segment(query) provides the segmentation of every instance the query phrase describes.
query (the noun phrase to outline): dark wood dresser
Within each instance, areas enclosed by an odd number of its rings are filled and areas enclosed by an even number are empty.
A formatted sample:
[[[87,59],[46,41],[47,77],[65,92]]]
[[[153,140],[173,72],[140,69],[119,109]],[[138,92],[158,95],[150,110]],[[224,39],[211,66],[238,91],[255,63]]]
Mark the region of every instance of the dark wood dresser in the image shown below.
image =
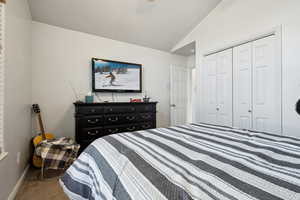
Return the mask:
[[[80,152],[96,139],[104,136],[118,133],[127,132],[156,128],[156,106],[157,102],[141,103],[131,103],[120,102],[116,103],[74,103],[75,107],[75,123],[76,129],[75,138],[77,143],[81,145]]]

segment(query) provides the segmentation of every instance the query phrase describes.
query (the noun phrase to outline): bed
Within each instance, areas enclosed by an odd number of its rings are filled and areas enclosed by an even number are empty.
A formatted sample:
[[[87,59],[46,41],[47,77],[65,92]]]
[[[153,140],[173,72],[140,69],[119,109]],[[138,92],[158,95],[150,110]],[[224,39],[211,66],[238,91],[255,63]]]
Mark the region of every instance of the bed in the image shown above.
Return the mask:
[[[75,200],[87,199],[92,200],[130,200],[158,200],[162,199],[177,200],[185,199],[222,200],[300,200],[300,140],[296,138],[286,137],[263,133],[246,131],[204,124],[191,124],[181,126],[118,134],[101,138],[92,143],[79,157],[60,179],[60,183],[68,197]]]

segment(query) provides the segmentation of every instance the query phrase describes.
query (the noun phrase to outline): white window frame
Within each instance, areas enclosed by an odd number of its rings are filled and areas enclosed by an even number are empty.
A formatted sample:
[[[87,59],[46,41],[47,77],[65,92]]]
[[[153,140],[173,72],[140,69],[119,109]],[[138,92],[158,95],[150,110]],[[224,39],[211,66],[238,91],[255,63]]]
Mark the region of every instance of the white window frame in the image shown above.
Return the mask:
[[[5,5],[2,1],[0,4],[0,160],[4,159],[6,157],[7,153],[6,151],[5,153],[4,138],[4,95],[5,89],[4,85],[5,81],[4,82],[5,76]]]

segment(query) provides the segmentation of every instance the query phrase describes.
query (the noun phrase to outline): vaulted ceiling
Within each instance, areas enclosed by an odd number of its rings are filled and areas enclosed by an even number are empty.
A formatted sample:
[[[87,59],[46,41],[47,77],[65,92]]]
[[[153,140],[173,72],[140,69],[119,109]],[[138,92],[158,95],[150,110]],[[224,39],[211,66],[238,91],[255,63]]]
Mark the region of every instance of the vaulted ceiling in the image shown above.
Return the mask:
[[[173,46],[196,26],[221,0],[28,0],[29,2],[33,20],[57,26],[87,33],[125,42],[131,43],[152,48],[166,51],[170,51]]]

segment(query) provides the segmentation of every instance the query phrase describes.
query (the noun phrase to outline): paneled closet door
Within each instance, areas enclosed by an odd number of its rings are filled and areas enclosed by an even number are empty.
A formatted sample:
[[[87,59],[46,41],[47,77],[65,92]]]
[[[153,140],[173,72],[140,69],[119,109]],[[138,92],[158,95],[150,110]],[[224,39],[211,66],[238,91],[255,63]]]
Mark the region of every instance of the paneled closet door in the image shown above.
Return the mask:
[[[276,62],[276,56],[275,36],[271,36],[266,38],[258,40],[253,43],[253,129],[256,130],[266,132],[281,134],[281,70],[281,66],[279,62]]]
[[[216,54],[212,55],[211,55],[204,58],[204,63],[203,68],[204,66],[203,75],[203,83],[202,87],[203,93],[204,118],[203,118],[205,123],[214,124],[218,123],[217,122],[217,86],[217,55]]]
[[[252,43],[248,43],[234,48],[233,53],[234,62],[233,69],[233,91],[234,97],[233,101],[234,107],[234,126],[243,129],[252,130]]]
[[[232,89],[233,85],[232,84],[232,70],[233,66],[232,55],[232,49],[230,49],[221,52],[217,54],[217,104],[217,123],[218,125],[227,126],[232,126],[233,124],[233,108]]]

